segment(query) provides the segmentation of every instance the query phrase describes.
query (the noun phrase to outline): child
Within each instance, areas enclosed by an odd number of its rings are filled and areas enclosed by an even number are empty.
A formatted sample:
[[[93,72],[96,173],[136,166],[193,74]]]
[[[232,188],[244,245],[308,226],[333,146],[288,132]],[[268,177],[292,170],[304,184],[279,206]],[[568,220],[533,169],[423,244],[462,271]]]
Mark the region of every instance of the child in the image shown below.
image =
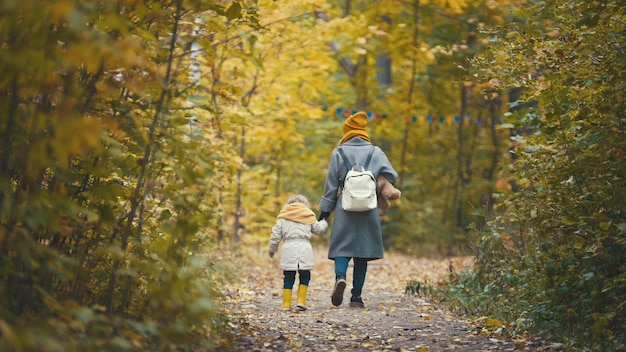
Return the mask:
[[[306,301],[306,296],[310,278],[310,271],[314,266],[313,251],[310,241],[312,233],[320,235],[326,231],[328,224],[326,220],[317,221],[314,213],[310,208],[309,202],[304,195],[294,195],[289,198],[288,203],[280,212],[276,223],[273,227],[269,247],[269,257],[273,258],[278,249],[279,243],[283,241],[280,264],[284,274],[283,297],[283,310],[291,309],[292,288],[295,282],[296,270],[299,275],[299,283],[297,298],[297,308],[302,311],[307,310]]]

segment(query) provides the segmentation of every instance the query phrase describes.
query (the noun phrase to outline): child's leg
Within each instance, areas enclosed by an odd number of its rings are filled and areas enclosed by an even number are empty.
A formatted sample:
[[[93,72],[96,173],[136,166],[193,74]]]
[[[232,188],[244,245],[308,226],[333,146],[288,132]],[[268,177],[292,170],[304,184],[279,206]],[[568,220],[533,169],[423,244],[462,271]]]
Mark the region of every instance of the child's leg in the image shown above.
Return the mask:
[[[283,288],[286,289],[293,289],[294,283],[295,283],[296,271],[289,271],[285,270],[284,273],[284,284]]]
[[[300,270],[298,271],[299,275],[299,281],[300,285],[303,285],[308,286],[310,282],[311,274],[310,270]]]
[[[297,306],[299,310],[303,311],[307,309],[306,299],[307,295],[308,286],[310,281],[311,273],[310,275],[310,270],[298,270],[299,276],[300,284],[298,288],[297,301]]]
[[[288,271],[286,270],[282,273],[284,274],[283,293],[283,310],[289,310],[291,307],[292,290],[295,281],[296,271]]]

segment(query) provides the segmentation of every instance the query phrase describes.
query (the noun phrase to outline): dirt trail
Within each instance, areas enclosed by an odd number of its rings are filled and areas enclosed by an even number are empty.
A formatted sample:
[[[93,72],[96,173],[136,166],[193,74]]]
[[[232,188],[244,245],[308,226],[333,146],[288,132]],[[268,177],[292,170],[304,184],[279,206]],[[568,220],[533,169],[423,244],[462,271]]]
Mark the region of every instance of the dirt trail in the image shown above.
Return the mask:
[[[450,263],[457,270],[472,264],[470,258],[456,258],[451,261],[411,257],[387,253],[384,259],[370,262],[363,294],[365,309],[349,308],[352,266],[349,268],[344,303],[338,307],[331,306],[330,295],[334,282],[333,262],[326,258],[327,248],[315,248],[316,262],[308,292],[308,311],[282,311],[282,272],[279,266],[279,258],[268,259],[263,248],[246,264],[244,281],[228,289],[226,309],[233,319],[232,328],[237,337],[237,351],[479,351],[507,351],[522,350],[531,351],[556,350],[558,346],[525,337],[513,338],[502,338],[484,328],[481,320],[469,321],[453,314],[425,297],[405,294],[406,283],[411,279],[434,284],[447,278]],[[293,299],[294,308],[297,291],[294,286]]]

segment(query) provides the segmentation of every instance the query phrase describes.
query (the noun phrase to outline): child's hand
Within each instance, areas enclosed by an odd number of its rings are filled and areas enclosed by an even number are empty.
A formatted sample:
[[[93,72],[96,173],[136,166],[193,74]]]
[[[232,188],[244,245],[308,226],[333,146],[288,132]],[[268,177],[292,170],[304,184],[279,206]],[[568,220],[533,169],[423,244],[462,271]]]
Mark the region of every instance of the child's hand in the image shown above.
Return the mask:
[[[270,251],[269,253],[269,257],[272,258],[273,258],[275,253]]]

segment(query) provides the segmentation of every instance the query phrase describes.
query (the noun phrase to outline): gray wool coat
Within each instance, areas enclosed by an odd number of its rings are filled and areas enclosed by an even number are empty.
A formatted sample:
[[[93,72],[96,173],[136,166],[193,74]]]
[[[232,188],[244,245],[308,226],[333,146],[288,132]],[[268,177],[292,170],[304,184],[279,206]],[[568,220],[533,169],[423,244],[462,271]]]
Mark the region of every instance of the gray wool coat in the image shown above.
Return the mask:
[[[340,187],[344,178],[348,171],[337,149],[342,148],[351,165],[357,162],[364,164],[371,147],[372,143],[360,138],[356,137],[349,140],[342,145],[334,149],[331,155],[323,195],[319,204],[320,212],[334,212],[334,220],[331,231],[328,258],[333,259],[337,257],[350,257],[365,258],[371,260],[383,258],[383,246],[381,224],[378,209],[362,212],[347,212],[342,209]],[[374,152],[368,168],[373,173],[375,178],[382,174],[393,184],[396,180],[398,175],[385,154],[379,147],[374,146]]]

